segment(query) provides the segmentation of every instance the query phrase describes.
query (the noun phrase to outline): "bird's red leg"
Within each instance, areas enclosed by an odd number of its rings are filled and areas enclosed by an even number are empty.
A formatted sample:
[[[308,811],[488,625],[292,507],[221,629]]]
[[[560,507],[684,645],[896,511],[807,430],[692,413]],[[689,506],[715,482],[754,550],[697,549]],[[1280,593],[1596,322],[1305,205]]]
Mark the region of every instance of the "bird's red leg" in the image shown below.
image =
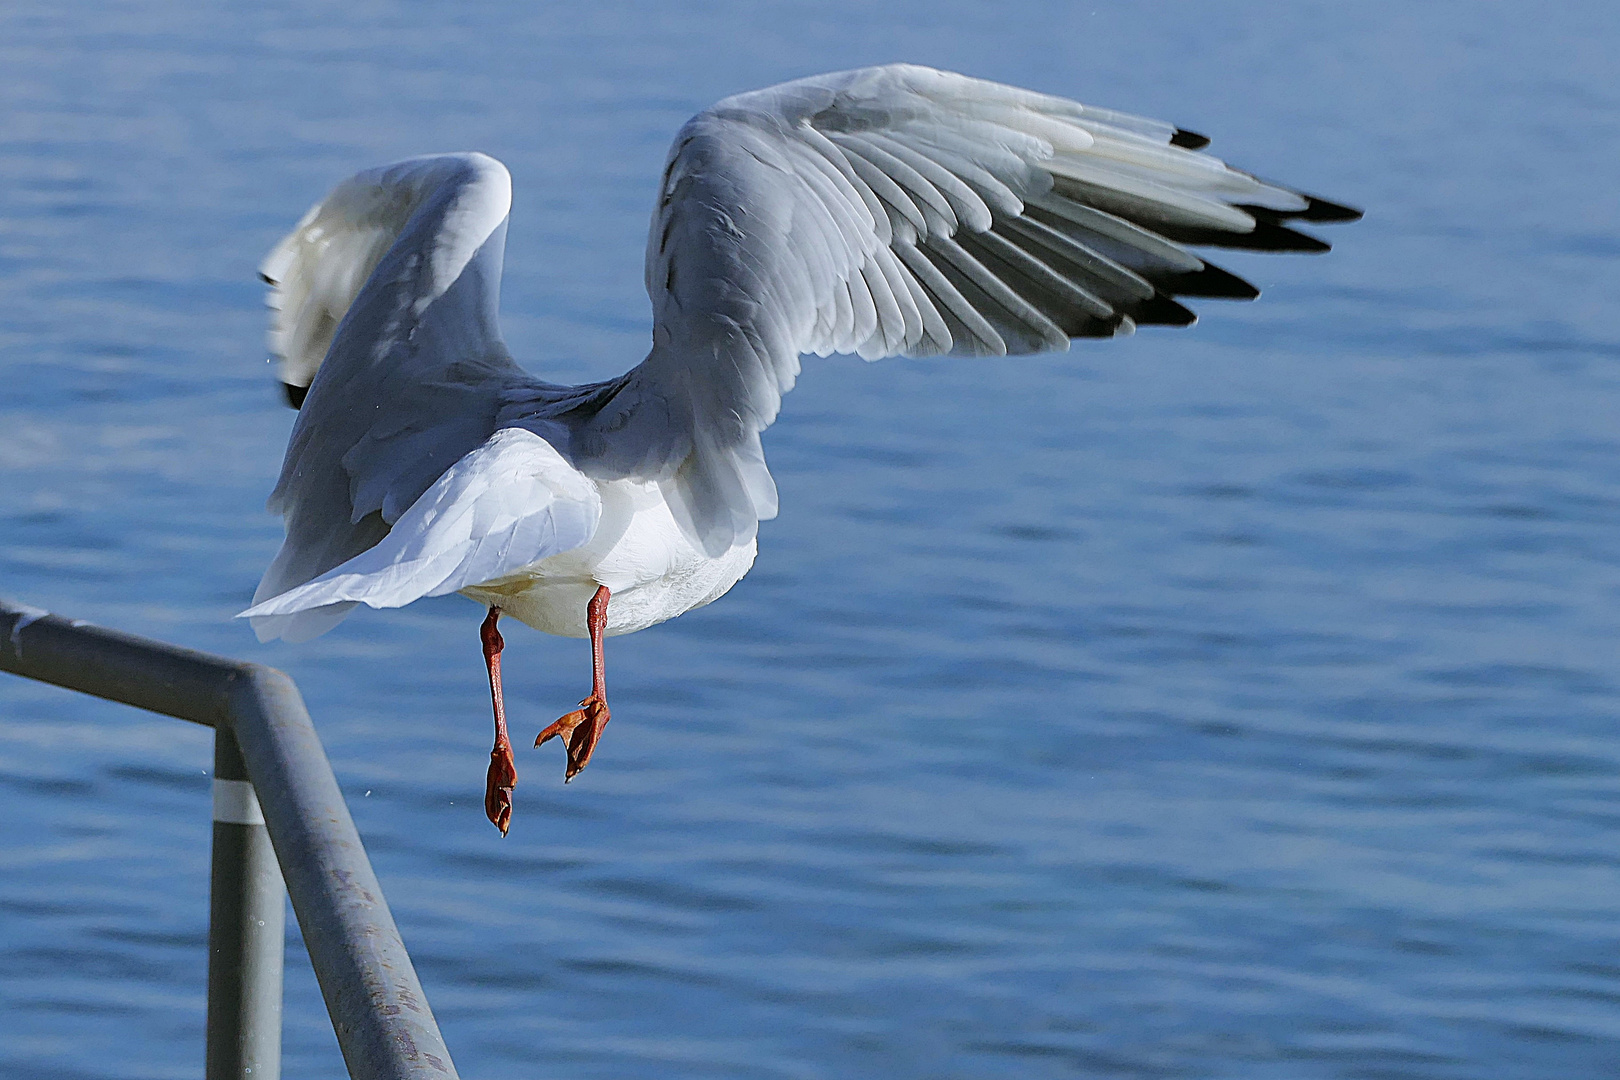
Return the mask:
[[[512,809],[512,791],[518,779],[506,725],[500,668],[500,656],[505,643],[496,626],[501,609],[491,606],[479,632],[491,688],[495,728],[495,739],[486,781],[486,816],[505,836],[509,828]]]
[[[610,715],[605,698],[605,672],[603,636],[607,623],[607,611],[611,594],[607,586],[600,586],[587,606],[587,626],[592,644],[593,660],[593,691],[581,704],[581,708],[562,717],[540,733],[535,742],[537,747],[557,736],[566,736],[567,748],[566,783],[587,765]]]

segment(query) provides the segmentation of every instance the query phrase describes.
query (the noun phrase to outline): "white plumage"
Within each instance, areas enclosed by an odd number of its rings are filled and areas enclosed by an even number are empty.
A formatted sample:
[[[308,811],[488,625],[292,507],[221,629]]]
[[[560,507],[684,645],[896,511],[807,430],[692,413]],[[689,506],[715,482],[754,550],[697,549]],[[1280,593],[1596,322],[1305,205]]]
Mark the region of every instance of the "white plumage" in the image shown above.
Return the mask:
[[[263,264],[275,311],[270,339],[295,404],[309,387],[270,506],[285,516],[288,536],[246,613],[262,638],[302,639],[325,631],[355,604],[392,607],[456,590],[551,633],[586,634],[585,606],[599,585],[611,591],[606,633],[635,631],[719,597],[752,565],[758,521],[775,516],[778,498],[759,442],[808,353],[997,355],[1067,348],[1071,338],[1129,333],[1140,323],[1187,325],[1194,317],[1173,296],[1254,297],[1255,289],[1189,252],[1190,245],[1326,250],[1287,222],[1353,220],[1359,213],[1261,180],[1196,151],[1207,141],[1173,126],[928,68],[896,64],[810,78],[726,99],[690,120],[676,136],[660,186],[644,264],[654,320],[650,354],[623,377],[571,388],[535,380],[510,359],[495,317],[511,184],[505,168],[481,153],[421,157],[357,174],[313,208]]]

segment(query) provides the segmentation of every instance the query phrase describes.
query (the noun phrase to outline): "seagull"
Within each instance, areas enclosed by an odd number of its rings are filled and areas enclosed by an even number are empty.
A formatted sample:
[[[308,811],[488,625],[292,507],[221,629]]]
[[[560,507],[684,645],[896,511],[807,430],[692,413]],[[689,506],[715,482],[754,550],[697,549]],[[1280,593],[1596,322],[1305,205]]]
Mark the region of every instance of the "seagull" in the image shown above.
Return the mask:
[[[496,728],[484,799],[487,818],[506,835],[517,777],[502,700],[500,615],[547,633],[591,639],[592,691],[535,740],[563,740],[568,781],[587,765],[608,720],[602,639],[647,628],[720,598],[753,566],[758,522],[775,517],[779,500],[760,442],[808,354],[996,356],[1068,349],[1071,339],[1127,335],[1140,325],[1186,326],[1196,319],[1177,297],[1255,298],[1255,287],[1189,250],[1204,247],[1313,252],[1329,246],[1293,225],[1357,220],[1360,211],[1254,177],[1202,152],[1209,139],[1173,125],[926,67],[897,64],[815,76],[724,99],[691,119],[675,137],[659,186],[644,262],[653,315],[651,350],[637,366],[613,379],[571,387],[537,380],[512,360],[496,318],[512,182],[503,164],[478,152],[417,157],[357,173],[313,206],[261,265],[273,314],[269,338],[289,403],[300,410],[269,507],[284,517],[286,537],[245,612],[260,640],[306,641],[332,628],[357,604],[386,609],[457,591],[488,609],[480,633]]]

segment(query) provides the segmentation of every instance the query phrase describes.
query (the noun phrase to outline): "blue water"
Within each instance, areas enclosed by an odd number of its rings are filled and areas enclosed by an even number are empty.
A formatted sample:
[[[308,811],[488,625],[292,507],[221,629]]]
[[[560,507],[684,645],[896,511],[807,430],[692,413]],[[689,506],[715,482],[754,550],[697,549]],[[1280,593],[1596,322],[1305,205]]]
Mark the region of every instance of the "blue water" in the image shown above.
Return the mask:
[[[1568,1078],[1609,1076],[1620,1061],[1620,529],[1620,197],[1620,9],[1610,4],[797,3],[100,5],[15,0],[0,8],[0,593],[93,621],[283,667],[303,688],[459,1067],[467,1078]],[[503,842],[481,816],[489,733],[475,606],[453,597],[356,617],[312,644],[262,647],[229,615],[244,606],[281,533],[263,508],[291,421],[264,366],[257,259],[311,200],[354,169],[417,152],[478,148],[506,160],[516,180],[503,318],[514,353],[548,379],[604,378],[640,358],[648,327],[639,257],[667,140],[685,117],[721,95],[803,74],[904,57],[1160,117],[1209,134],[1229,161],[1369,210],[1326,257],[1223,258],[1267,292],[1252,306],[1200,302],[1201,324],[1019,361],[812,361],[766,441],[784,511],[762,529],[758,568],[719,604],[609,645],[613,723],[590,770],[563,789],[561,754],[520,750],[516,824]],[[210,738],[204,730],[9,678],[0,679],[0,1074],[54,1079],[201,1076]],[[586,647],[512,627],[505,671],[517,732],[538,730],[586,691]],[[289,939],[286,1075],[339,1076],[337,1048],[296,936]]]

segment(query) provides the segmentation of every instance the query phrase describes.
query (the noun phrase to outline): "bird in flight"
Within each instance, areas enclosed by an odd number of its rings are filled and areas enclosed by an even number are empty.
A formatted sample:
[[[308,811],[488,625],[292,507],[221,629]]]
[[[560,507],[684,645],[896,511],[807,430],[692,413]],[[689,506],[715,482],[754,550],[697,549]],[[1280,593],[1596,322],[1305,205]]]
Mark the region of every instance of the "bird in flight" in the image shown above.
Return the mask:
[[[285,518],[286,537],[245,612],[260,639],[306,640],[329,630],[357,604],[386,609],[456,591],[488,608],[481,632],[496,732],[486,782],[486,815],[506,834],[516,773],[503,707],[498,620],[503,613],[547,633],[591,639],[594,671],[590,695],[536,738],[563,741],[568,780],[586,766],[608,720],[602,639],[653,625],[718,599],[752,567],[758,522],[776,516],[778,496],[759,441],[799,372],[801,355],[1004,355],[1068,349],[1071,339],[1129,334],[1139,325],[1188,326],[1195,318],[1178,297],[1254,298],[1256,288],[1190,251],[1195,247],[1324,252],[1329,246],[1293,225],[1356,220],[1359,211],[1256,178],[1200,151],[1209,140],[1173,125],[925,67],[892,65],[810,77],[725,99],[691,119],[676,136],[659,187],[644,264],[654,323],[647,358],[620,377],[574,387],[542,382],[513,362],[497,326],[498,300],[511,182],[502,164],[478,152],[418,157],[357,173],[316,204],[262,264],[273,313],[270,341],[290,403],[301,408],[269,506]]]

